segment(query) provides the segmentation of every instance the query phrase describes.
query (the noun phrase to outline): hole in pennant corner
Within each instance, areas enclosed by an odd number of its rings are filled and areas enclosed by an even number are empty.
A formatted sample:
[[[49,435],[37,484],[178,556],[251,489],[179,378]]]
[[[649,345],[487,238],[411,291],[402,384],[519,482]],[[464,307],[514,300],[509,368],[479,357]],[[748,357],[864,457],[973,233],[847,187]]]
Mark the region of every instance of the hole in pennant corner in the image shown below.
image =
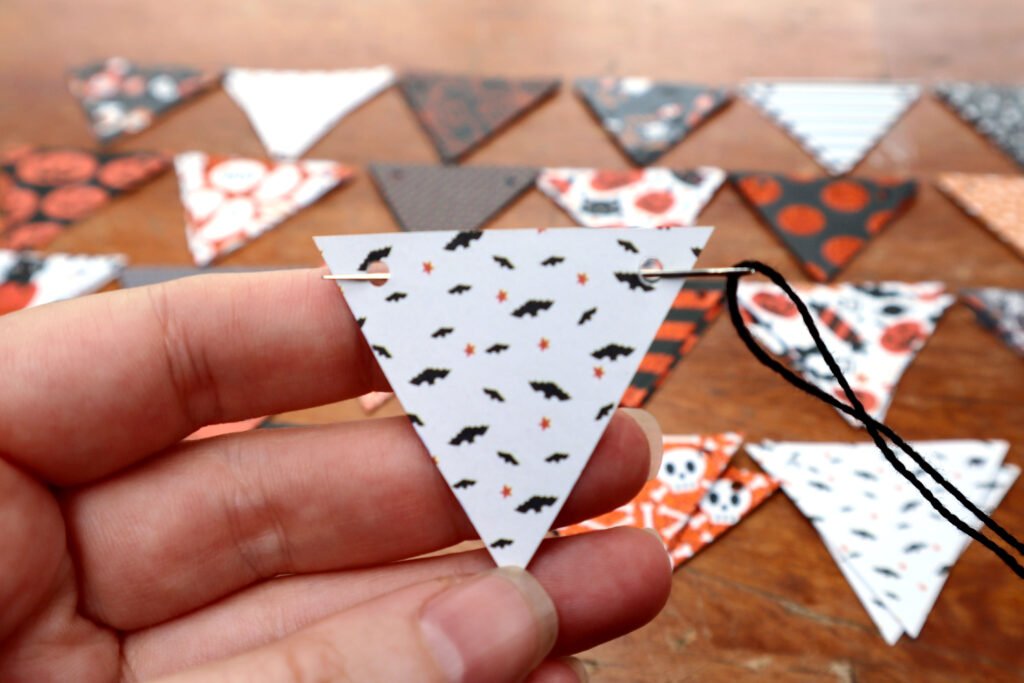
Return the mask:
[[[388,266],[382,261],[374,261],[368,265],[366,272],[371,274],[384,273],[390,273]],[[379,279],[381,280],[371,280],[371,284],[378,287],[383,286],[388,280]]]
[[[655,270],[659,271],[663,270],[663,265],[660,260],[653,258],[647,258],[640,265],[641,276],[643,280],[649,283],[656,283],[661,277],[657,274],[642,271],[648,271]]]

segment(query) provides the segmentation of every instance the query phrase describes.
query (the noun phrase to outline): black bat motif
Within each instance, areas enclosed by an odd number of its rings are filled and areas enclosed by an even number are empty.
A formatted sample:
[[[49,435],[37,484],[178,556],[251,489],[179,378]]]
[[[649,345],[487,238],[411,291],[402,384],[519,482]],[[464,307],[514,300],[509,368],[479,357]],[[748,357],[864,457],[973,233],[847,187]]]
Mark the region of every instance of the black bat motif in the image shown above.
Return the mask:
[[[505,401],[504,397],[496,389],[488,388],[484,388],[483,390],[485,394],[493,400],[501,402]]]
[[[919,501],[910,501],[905,504],[901,507],[901,512],[907,512],[915,508],[919,505]]]
[[[543,266],[553,266],[563,262],[566,258],[559,256],[550,256],[540,264]]]
[[[592,319],[594,315],[598,311],[596,307],[584,311],[577,324],[582,325]]]
[[[699,257],[700,256],[702,252],[702,247],[698,247],[694,246],[696,247],[691,247],[691,251],[695,257]]]
[[[490,354],[494,353],[495,354],[501,353],[510,347],[506,344],[497,343],[486,349],[486,353]]]
[[[884,595],[892,600],[897,601],[899,601],[899,596],[891,591],[888,591],[884,593]]]
[[[516,508],[517,512],[525,513],[532,511],[540,513],[544,507],[552,505],[556,502],[557,498],[552,496],[534,496]]]
[[[900,574],[890,569],[883,567],[874,567],[873,570],[877,573],[890,578],[900,578]]]
[[[654,291],[654,286],[646,282],[638,273],[632,272],[616,272],[615,275],[617,280],[628,284],[630,289],[631,290],[639,288],[643,291]]]
[[[360,271],[366,271],[370,264],[383,259],[389,256],[391,250],[390,246],[370,251],[364,259],[358,269]]]
[[[553,301],[549,300],[537,300],[531,299],[515,310],[511,315],[521,318],[527,315],[535,318],[540,311],[549,309],[553,305]]]
[[[441,327],[433,333],[431,335],[432,338],[443,338],[455,330],[450,327]]]
[[[599,214],[616,214],[621,212],[620,204],[617,199],[603,200],[599,200],[585,199],[582,208],[583,212]]]
[[[413,378],[409,382],[417,386],[426,383],[432,386],[436,380],[445,378],[449,374],[450,370],[448,369],[426,368]]]
[[[479,239],[482,235],[482,231],[460,231],[445,247],[446,250],[451,251],[456,251],[459,247],[468,248],[472,241]]]
[[[453,489],[465,489],[473,486],[477,483],[475,480],[467,479],[462,479],[453,485]]]
[[[874,481],[878,478],[872,473],[865,471],[855,471],[854,474],[859,477]]]
[[[556,463],[566,459],[569,457],[568,454],[560,452],[556,452],[544,459],[547,462]]]
[[[945,565],[938,570],[938,575],[944,575],[948,574],[951,568],[951,565]]]
[[[608,359],[612,361],[616,360],[621,356],[628,356],[635,350],[631,347],[623,346],[615,344],[610,344],[595,351],[590,355],[597,359]]]
[[[506,538],[502,538],[490,544],[490,548],[500,549],[512,545],[514,541]]]
[[[514,466],[518,466],[519,464],[518,460],[510,453],[498,451],[497,454],[503,461]]]
[[[357,323],[360,328],[364,325],[366,321],[366,317],[362,317],[357,319]]]
[[[594,420],[600,420],[608,416],[615,407],[615,403],[609,403],[601,408]]]
[[[411,423],[416,425],[423,426],[423,423],[417,415],[413,414],[406,414],[407,418],[409,419]]]
[[[449,445],[458,446],[464,443],[473,443],[477,437],[486,433],[489,426],[466,426],[458,434],[449,441]]]
[[[569,400],[571,397],[554,382],[547,382],[531,381],[529,384],[534,391],[543,392],[545,399],[556,398],[561,401]]]
[[[386,298],[386,301],[391,302],[395,302],[399,301],[404,298],[406,298],[407,294],[402,292],[394,292]]]
[[[814,515],[811,515],[807,516],[808,521],[809,521],[813,523],[822,522],[824,521],[822,517]]]
[[[912,543],[905,547],[903,551],[905,553],[911,553],[920,551],[927,547],[925,543],[917,542],[916,543]]]
[[[986,459],[981,457],[973,457],[968,460],[967,465],[971,467],[975,467],[984,465],[986,463]]]
[[[822,482],[814,481],[809,481],[808,483],[809,485],[824,491],[830,491],[833,489],[826,484]]]
[[[636,247],[631,241],[623,239],[617,240],[618,244],[622,246],[626,252],[633,253],[639,253],[639,251]]]
[[[876,540],[877,537],[869,531],[860,529],[852,529],[851,532],[856,535],[869,540]]]
[[[471,289],[471,285],[462,284],[458,284],[447,291],[450,294],[461,294]]]
[[[491,258],[502,267],[510,270],[514,269],[514,266],[509,259],[503,256],[495,255]]]
[[[392,358],[391,354],[388,351],[385,347],[378,345],[374,345],[371,347],[379,356],[387,358]]]

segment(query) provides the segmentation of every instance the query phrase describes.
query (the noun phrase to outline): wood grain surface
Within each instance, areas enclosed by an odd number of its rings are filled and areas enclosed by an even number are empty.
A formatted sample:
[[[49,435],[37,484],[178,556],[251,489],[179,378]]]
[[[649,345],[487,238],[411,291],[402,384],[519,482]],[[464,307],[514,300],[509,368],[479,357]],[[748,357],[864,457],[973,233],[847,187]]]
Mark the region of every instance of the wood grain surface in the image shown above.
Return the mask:
[[[63,80],[66,66],[111,55],[205,66],[331,68],[375,65],[519,76],[558,75],[567,81],[557,96],[468,158],[466,163],[627,167],[626,161],[569,90],[570,78],[607,73],[685,79],[728,85],[747,77],[821,77],[1020,80],[1024,53],[1024,5],[1015,0],[834,2],[721,0],[714,2],[579,0],[500,2],[441,0],[142,1],[88,0],[1,0],[0,5],[0,143],[70,144],[91,147],[94,141]],[[625,638],[583,654],[596,681],[718,680],[1013,680],[1024,676],[1024,584],[975,543],[956,566],[921,636],[887,648],[811,527],[783,495],[777,495],[738,527],[676,572],[672,600],[657,621]],[[856,173],[910,174],[922,181],[918,202],[853,261],[839,279],[940,279],[956,289],[966,285],[1024,287],[1024,262],[950,203],[931,184],[940,171],[1014,173],[1018,168],[930,96],[923,97],[857,168]],[[1024,464],[1024,365],[959,304],[950,310],[901,383],[887,421],[907,439],[1004,438],[1013,444],[1008,461]],[[794,391],[749,357],[725,319],[719,320],[648,404],[668,433],[743,430],[749,439],[863,440],[830,409]],[[360,165],[357,180],[223,261],[224,265],[312,265],[319,262],[312,235],[398,229],[362,167],[372,161],[435,162],[436,154],[397,91],[392,89],[345,119],[307,155]],[[123,252],[136,264],[188,264],[182,212],[171,173],[62,234],[50,250],[88,253]],[[663,158],[663,165],[821,173],[795,143],[746,104],[736,101]],[[116,150],[190,150],[260,156],[264,152],[242,112],[219,89],[178,110],[150,130],[112,146]],[[700,222],[719,228],[699,263],[709,267],[757,257],[796,281],[805,279],[796,264],[728,187],[711,202]],[[491,228],[565,226],[572,221],[534,189],[493,221]],[[300,423],[361,418],[362,410],[352,401],[278,417]],[[995,515],[1003,525],[1024,535],[1024,484],[1018,483]],[[394,401],[381,414],[400,412]]]

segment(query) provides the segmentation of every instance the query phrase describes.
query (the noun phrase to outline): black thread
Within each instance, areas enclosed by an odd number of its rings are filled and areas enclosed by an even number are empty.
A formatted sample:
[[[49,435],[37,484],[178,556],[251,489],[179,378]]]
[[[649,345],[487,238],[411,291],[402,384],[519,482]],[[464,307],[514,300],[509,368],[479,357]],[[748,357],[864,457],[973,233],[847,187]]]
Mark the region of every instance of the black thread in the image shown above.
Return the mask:
[[[949,511],[916,476],[896,456],[886,442],[886,437],[892,442],[968,510],[1020,554],[1024,556],[1024,544],[982,511],[888,426],[872,418],[866,411],[823,341],[811,314],[804,303],[780,274],[765,264],[755,261],[743,261],[735,266],[753,270],[766,276],[787,295],[796,307],[818,350],[849,401],[848,405],[805,380],[770,355],[754,340],[742,317],[737,297],[740,274],[729,275],[727,282],[726,294],[732,322],[740,338],[751,352],[760,362],[797,388],[823,401],[860,421],[890,465],[915,487],[930,505],[952,525],[993,552],[1020,578],[1024,578],[1024,567],[1005,549]]]

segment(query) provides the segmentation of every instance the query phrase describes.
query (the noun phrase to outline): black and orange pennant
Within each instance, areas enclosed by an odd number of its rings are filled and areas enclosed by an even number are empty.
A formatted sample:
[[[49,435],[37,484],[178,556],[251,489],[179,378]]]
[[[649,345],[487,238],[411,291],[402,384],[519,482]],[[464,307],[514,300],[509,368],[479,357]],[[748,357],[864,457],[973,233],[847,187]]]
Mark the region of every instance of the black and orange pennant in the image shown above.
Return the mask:
[[[742,172],[731,174],[730,178],[745,199],[797,258],[810,277],[821,282],[829,281],[887,225],[909,207],[916,195],[916,181],[899,178],[812,178],[783,174]]]

